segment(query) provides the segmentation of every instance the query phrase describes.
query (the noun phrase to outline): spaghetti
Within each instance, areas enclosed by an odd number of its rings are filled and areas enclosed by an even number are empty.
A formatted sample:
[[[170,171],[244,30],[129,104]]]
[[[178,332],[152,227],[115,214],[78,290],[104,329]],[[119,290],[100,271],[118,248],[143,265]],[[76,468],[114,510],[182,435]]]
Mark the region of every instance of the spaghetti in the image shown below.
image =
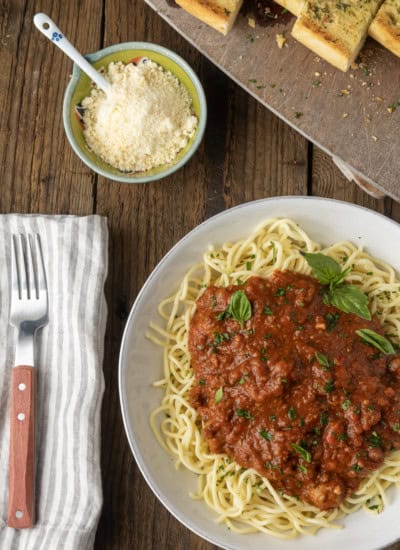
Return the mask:
[[[218,249],[210,248],[204,255],[203,262],[192,267],[182,280],[178,292],[160,304],[159,313],[165,321],[165,329],[152,324],[151,340],[163,347],[164,361],[164,377],[154,384],[165,392],[161,405],[151,414],[151,426],[162,447],[173,456],[177,467],[182,465],[198,475],[198,492],[192,498],[203,499],[217,514],[217,521],[226,523],[232,530],[242,533],[261,531],[282,538],[292,538],[300,534],[312,534],[324,527],[340,527],[336,520],[363,507],[368,513],[380,513],[386,501],[385,489],[392,484],[400,485],[400,451],[390,454],[380,468],[364,479],[358,490],[334,510],[325,511],[275,490],[269,481],[251,469],[244,469],[224,455],[211,454],[202,436],[200,418],[190,402],[189,394],[194,382],[188,349],[188,331],[196,300],[208,285],[225,286],[244,283],[252,274],[267,278],[276,270],[289,270],[310,275],[310,267],[300,253],[321,251],[334,259],[344,267],[352,268],[345,281],[360,287],[368,296],[371,313],[379,318],[387,335],[395,342],[400,342],[400,283],[391,267],[348,242],[342,242],[321,250],[295,222],[287,219],[272,219],[264,223],[247,239],[224,244]]]

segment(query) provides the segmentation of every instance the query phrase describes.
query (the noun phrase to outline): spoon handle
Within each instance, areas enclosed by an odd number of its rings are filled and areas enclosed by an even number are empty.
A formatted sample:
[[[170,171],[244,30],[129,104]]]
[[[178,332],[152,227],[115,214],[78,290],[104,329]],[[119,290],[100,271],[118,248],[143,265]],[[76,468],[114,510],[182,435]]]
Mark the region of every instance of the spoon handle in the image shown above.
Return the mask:
[[[82,56],[68,40],[52,20],[45,13],[36,13],[33,19],[35,25],[42,33],[65,53],[75,63],[95,82],[100,89],[107,93],[111,84]]]

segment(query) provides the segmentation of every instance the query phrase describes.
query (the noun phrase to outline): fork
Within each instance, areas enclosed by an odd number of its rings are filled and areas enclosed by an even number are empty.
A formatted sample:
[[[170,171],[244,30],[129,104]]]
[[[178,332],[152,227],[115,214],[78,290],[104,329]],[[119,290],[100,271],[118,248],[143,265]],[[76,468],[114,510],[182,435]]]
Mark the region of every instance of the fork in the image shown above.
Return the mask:
[[[36,331],[48,323],[48,296],[46,278],[39,235],[13,234],[11,243],[12,255],[11,277],[12,281],[10,313],[10,322],[18,331],[14,366],[12,372],[11,401],[10,439],[9,485],[8,526],[16,528],[28,528],[34,525],[35,477],[35,414],[36,380],[34,361],[34,343]]]

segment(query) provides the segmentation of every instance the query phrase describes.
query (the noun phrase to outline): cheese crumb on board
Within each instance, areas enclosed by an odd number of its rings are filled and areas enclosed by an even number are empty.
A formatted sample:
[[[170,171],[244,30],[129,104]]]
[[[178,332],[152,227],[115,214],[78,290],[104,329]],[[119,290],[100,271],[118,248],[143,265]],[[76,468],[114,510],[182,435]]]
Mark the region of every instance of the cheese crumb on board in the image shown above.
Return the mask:
[[[165,70],[158,64],[143,57],[139,64],[118,62],[109,64],[105,72],[105,77],[111,84],[110,91],[106,94],[98,88],[93,88],[89,96],[83,99],[81,103],[83,110],[84,137],[89,148],[107,163],[124,172],[146,171],[160,165],[171,163],[195,133],[198,123],[197,117],[193,114],[192,100],[187,90],[171,72]]]

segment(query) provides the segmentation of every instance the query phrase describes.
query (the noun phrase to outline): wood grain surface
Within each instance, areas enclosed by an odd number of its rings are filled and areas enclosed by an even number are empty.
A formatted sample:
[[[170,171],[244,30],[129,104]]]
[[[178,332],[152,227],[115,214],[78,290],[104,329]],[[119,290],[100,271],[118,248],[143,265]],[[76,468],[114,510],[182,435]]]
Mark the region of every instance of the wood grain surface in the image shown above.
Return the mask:
[[[8,526],[16,528],[29,528],[33,526],[35,519],[35,423],[36,401],[36,371],[33,366],[23,365],[13,367],[11,387],[10,430],[9,477]]]
[[[104,373],[106,384],[102,413],[102,468],[104,503],[95,545],[95,549],[174,550],[210,550],[217,548],[195,536],[173,518],[158,501],[144,481],[132,457],[122,425],[117,384],[118,356],[122,333],[130,307],[148,275],[165,253],[184,235],[204,219],[229,207],[258,198],[288,194],[332,197],[366,206],[400,221],[400,205],[389,199],[375,200],[344,179],[326,154],[313,146],[228,78],[140,0],[39,0],[0,0],[0,212],[34,212],[54,214],[100,214],[108,216],[110,235],[110,261],[106,292],[109,309],[105,348]],[[128,40],[143,40],[161,44],[174,50],[190,63],[203,81],[208,101],[209,118],[205,137],[199,151],[183,169],[165,180],[145,185],[133,185],[114,183],[94,174],[75,156],[66,139],[62,124],[62,99],[71,71],[71,62],[33,27],[32,18],[36,11],[44,11],[57,22],[68,38],[83,52],[91,52],[101,47]],[[399,543],[392,548],[400,550]]]

